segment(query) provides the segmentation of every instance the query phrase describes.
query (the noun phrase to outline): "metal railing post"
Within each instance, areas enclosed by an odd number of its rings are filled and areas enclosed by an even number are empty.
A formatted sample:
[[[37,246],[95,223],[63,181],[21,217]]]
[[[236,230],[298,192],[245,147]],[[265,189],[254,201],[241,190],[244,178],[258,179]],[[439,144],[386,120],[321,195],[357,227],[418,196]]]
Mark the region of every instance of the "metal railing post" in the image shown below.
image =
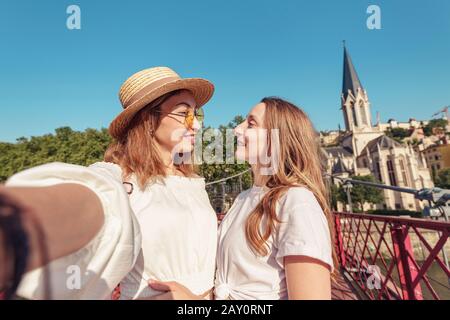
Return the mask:
[[[335,234],[338,252],[338,256],[340,260],[341,266],[345,266],[346,262],[346,256],[344,248],[343,237],[343,230],[341,225],[341,221],[339,215],[335,215],[335,224],[336,236]]]
[[[449,265],[449,261],[445,248],[445,246],[444,245],[442,249],[442,253],[444,261],[444,262],[447,268],[450,269]],[[450,210],[449,207],[446,206],[442,208],[444,219],[445,222],[449,222],[448,211]],[[450,276],[447,280],[448,284],[450,285]],[[438,235],[440,236],[440,234],[438,231]]]
[[[418,277],[418,271],[412,261],[415,260],[413,250],[408,232],[408,227],[403,225],[394,224],[391,230],[391,234],[394,252],[394,257],[397,267],[402,291],[404,300],[423,300],[422,290],[419,281],[414,288],[413,286],[413,281]]]

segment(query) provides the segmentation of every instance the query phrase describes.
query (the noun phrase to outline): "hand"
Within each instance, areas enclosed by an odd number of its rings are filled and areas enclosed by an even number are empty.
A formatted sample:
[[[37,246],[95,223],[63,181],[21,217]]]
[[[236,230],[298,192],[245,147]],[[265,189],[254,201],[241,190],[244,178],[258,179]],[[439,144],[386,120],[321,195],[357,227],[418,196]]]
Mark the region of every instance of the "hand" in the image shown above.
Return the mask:
[[[119,300],[120,298],[121,291],[120,290],[120,285],[117,285],[115,289],[113,291],[111,295],[111,300]]]
[[[155,290],[165,292],[159,295],[149,298],[152,300],[201,300],[201,297],[194,294],[187,288],[180,284],[176,282],[163,282],[154,280],[150,280],[148,283],[151,288]]]

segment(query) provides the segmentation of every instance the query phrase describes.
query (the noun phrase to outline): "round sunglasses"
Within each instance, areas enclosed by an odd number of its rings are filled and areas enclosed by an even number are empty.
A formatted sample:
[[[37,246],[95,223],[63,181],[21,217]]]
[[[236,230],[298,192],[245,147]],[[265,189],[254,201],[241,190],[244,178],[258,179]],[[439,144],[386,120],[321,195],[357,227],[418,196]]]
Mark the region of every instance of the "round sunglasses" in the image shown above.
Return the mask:
[[[188,129],[192,129],[194,124],[194,117],[198,122],[203,123],[204,119],[204,113],[202,109],[203,108],[196,108],[194,112],[191,108],[185,112],[176,113],[174,112],[164,112],[156,110],[154,111],[157,113],[167,115],[173,115],[180,116],[184,117],[184,121],[181,121],[176,118],[172,117],[171,118],[179,122],[179,123],[183,123]]]

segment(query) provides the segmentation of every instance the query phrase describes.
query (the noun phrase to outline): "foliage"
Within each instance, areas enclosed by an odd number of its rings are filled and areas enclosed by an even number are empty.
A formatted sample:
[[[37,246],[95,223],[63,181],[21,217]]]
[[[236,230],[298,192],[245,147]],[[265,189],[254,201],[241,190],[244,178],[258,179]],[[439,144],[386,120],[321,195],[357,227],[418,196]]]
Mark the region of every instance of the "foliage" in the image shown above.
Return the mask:
[[[445,189],[450,189],[450,168],[446,168],[439,171],[438,171],[437,175],[435,179],[435,183],[436,187],[437,187]]]
[[[429,121],[429,123],[423,128],[424,134],[425,136],[429,136],[433,135],[433,128],[440,128],[444,130],[445,132],[445,129],[448,123],[447,120],[443,119],[433,119]]]
[[[70,127],[62,127],[55,130],[55,134],[48,134],[41,136],[34,136],[30,138],[18,138],[16,144],[8,143],[0,143],[0,182],[4,182],[9,177],[15,173],[35,166],[51,162],[62,162],[87,166],[97,161],[102,161],[104,153],[111,140],[111,139],[106,129],[97,130],[95,129],[87,129],[82,132],[72,130]]]
[[[389,137],[399,142],[401,142],[406,138],[409,136],[409,132],[407,129],[401,128],[390,128],[384,132]]]
[[[330,203],[332,210],[337,210],[337,204],[339,200],[340,202],[340,187],[334,184],[331,184],[330,187]]]
[[[205,160],[200,166],[200,172],[207,182],[215,181],[223,178],[228,177],[246,170],[249,168],[249,164],[237,164],[235,159],[230,165],[226,163],[228,159],[234,158],[234,152],[236,149],[236,141],[233,142],[233,148],[231,149],[229,154],[226,154],[225,145],[226,147],[226,130],[235,128],[239,124],[245,120],[243,117],[238,115],[230,122],[226,126],[221,126],[217,129],[221,132],[222,143],[223,141],[223,153],[224,157],[222,157],[224,163],[218,163],[208,164]],[[243,189],[246,189],[250,187],[252,183],[251,173],[249,172],[242,176],[242,181]],[[203,145],[203,150],[206,150],[205,147],[214,142],[214,138],[207,142],[204,138]],[[226,182],[229,184],[233,183],[235,179],[232,179]],[[206,132],[211,127],[208,127],[203,129]]]
[[[382,190],[374,187],[356,184],[353,184],[350,193],[352,202],[355,206],[354,211],[363,211],[363,204],[365,203],[378,204],[384,201]],[[341,202],[347,204],[347,197],[346,192],[343,186],[341,185],[338,190],[336,194],[336,199]],[[364,181],[371,182],[377,182],[375,178],[371,175],[365,175],[363,176],[352,176],[351,179],[354,180]]]

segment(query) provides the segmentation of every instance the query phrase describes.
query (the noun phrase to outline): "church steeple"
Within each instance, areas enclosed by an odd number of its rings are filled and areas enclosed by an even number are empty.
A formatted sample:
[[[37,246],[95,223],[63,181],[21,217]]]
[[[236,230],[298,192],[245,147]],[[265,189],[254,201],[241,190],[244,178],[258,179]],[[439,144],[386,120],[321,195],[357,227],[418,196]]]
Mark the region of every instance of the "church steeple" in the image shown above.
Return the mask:
[[[365,130],[372,128],[371,120],[370,105],[366,92],[362,86],[350,56],[344,43],[343,79],[342,92],[342,108],[344,116],[346,131]]]
[[[343,84],[342,93],[346,99],[349,91],[356,97],[358,89],[359,87],[362,91],[363,89],[360,81],[350,56],[344,42],[344,55],[343,78]]]

